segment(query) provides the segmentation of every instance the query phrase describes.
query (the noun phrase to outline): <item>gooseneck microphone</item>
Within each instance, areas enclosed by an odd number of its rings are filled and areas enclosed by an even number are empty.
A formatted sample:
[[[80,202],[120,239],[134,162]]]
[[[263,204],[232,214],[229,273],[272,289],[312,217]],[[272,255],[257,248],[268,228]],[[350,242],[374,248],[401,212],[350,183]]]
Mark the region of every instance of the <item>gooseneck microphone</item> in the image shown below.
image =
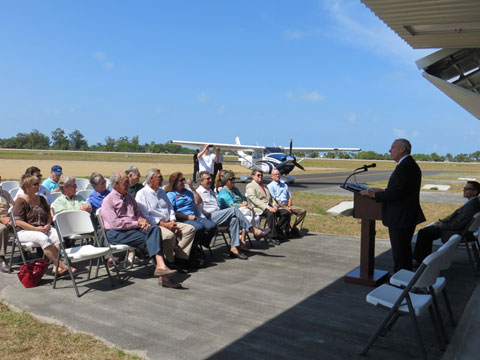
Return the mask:
[[[376,163],[373,163],[369,165],[363,165],[362,167],[355,169],[355,171],[359,170],[368,171],[369,168],[373,168],[376,167]]]

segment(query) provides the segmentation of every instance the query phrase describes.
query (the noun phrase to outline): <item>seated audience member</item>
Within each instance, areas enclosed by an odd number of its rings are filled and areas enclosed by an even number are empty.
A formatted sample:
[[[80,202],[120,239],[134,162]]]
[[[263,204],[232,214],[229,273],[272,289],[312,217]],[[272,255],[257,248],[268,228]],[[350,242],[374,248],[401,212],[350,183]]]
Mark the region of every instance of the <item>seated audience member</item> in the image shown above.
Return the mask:
[[[0,184],[0,262],[0,271],[6,273],[9,271],[9,266],[7,263],[5,258],[9,235],[11,230],[11,222],[10,217],[8,213],[8,209],[12,206],[14,202],[10,194],[6,191],[2,189]],[[1,184],[1,175],[0,177],[0,182]]]
[[[59,188],[62,194],[52,203],[51,207],[55,215],[64,211],[75,210],[81,210],[86,211],[90,213],[92,212],[92,208],[90,204],[80,196],[76,194],[77,187],[76,182],[74,177],[70,176],[62,176],[58,183]]]
[[[227,170],[223,170],[218,171],[216,178],[214,178],[215,180],[215,191],[218,195],[225,185],[225,182],[222,177],[223,175]]]
[[[221,181],[224,185],[217,197],[218,204],[222,210],[229,207],[238,207],[239,209],[250,223],[252,225],[257,227],[260,221],[260,217],[254,212],[254,207],[251,205],[249,205],[246,199],[241,193],[239,189],[235,185],[235,175],[233,171],[227,170],[223,170],[222,177]]]
[[[62,275],[68,271],[67,265],[60,261],[57,266],[57,259],[60,246],[56,230],[51,227],[52,220],[50,208],[45,198],[42,196],[37,195],[39,188],[39,181],[36,176],[24,174],[21,180],[21,184],[24,194],[18,197],[14,204],[13,213],[17,227],[17,233],[20,243],[32,242],[41,247],[45,255],[55,264],[54,270],[58,275]],[[72,272],[77,271],[73,267]]]
[[[210,220],[196,215],[197,211],[196,205],[202,203],[202,199],[198,194],[186,189],[185,184],[186,179],[181,172],[175,172],[169,177],[169,182],[165,189],[166,192],[175,212],[176,219],[181,222],[194,226],[196,231],[195,238],[195,242],[208,246],[216,232],[216,223]]]
[[[285,182],[281,181],[279,169],[273,169],[271,173],[272,181],[268,184],[268,188],[272,197],[276,200],[279,207],[288,211],[297,217],[293,225],[289,235],[293,237],[301,236],[300,231],[302,227],[306,214],[306,209],[296,206],[292,205],[292,196],[288,186]]]
[[[480,184],[475,181],[468,181],[463,190],[463,196],[468,199],[464,205],[447,217],[433,224],[422,229],[418,232],[413,257],[420,264],[432,251],[432,242],[440,237],[443,243],[447,242],[450,237],[455,234],[461,234],[473,217],[474,214],[480,211],[480,204],[478,196],[480,192]]]
[[[287,240],[286,232],[290,219],[290,212],[284,209],[280,209],[276,201],[271,195],[268,189],[262,186],[263,172],[259,170],[252,170],[252,180],[246,187],[246,196],[249,202],[254,206],[254,210],[257,215],[262,215],[266,217],[268,227],[271,229],[272,242],[277,245],[280,244],[280,240]]]
[[[54,200],[49,189],[48,189],[42,185],[40,185],[38,194],[36,195],[40,195],[45,197],[49,205],[51,205]],[[36,176],[39,180],[41,183],[42,175],[40,169],[37,167],[33,166],[26,169],[25,174],[32,175]],[[24,193],[22,189],[20,188],[17,193],[15,197],[15,199],[20,195]]]
[[[154,277],[159,277],[158,284],[164,287],[179,288],[182,286],[169,277],[177,271],[169,269],[163,260],[161,231],[158,226],[150,224],[142,215],[141,211],[132,195],[128,193],[129,180],[125,173],[114,173],[110,179],[113,189],[109,195],[104,199],[100,213],[103,221],[108,241],[112,244],[124,244],[138,248],[143,251],[148,253],[155,265]]]
[[[104,198],[111,192],[107,188],[105,179],[102,174],[94,172],[90,177],[90,183],[94,189],[92,193],[89,195],[88,202],[91,206],[92,210],[92,214],[95,214],[98,209],[101,208]]]
[[[163,252],[166,258],[168,265],[174,264],[176,259],[178,264],[184,266],[189,258],[189,256],[195,235],[195,228],[194,226],[176,221],[175,212],[171,203],[162,187],[163,177],[159,169],[154,168],[148,170],[146,174],[146,179],[147,185],[136,193],[136,200],[144,216],[149,223],[158,225],[160,227],[163,241],[164,250]]]
[[[201,185],[197,188],[197,192],[203,200],[203,212],[207,214],[217,225],[228,225],[230,230],[231,243],[230,256],[245,260],[248,258],[245,254],[240,252],[238,248],[240,245],[240,230],[247,230],[251,229],[257,240],[263,237],[267,234],[253,227],[237,207],[229,207],[221,210],[218,205],[216,196],[211,188],[212,180],[212,175],[205,171],[200,171],[199,176]]]
[[[49,178],[45,179],[42,184],[45,188],[46,188],[51,192],[58,192],[59,190],[58,186],[58,182],[60,178],[63,173],[62,171],[62,167],[58,165],[54,165],[53,167],[52,165],[51,172]]]
[[[128,177],[130,185],[129,184],[128,193],[130,194],[135,198],[136,195],[138,191],[144,187],[142,183],[139,182],[140,180],[141,175],[137,167],[133,166],[129,166],[125,171]]]
[[[215,152],[215,156],[214,171],[212,179],[216,180],[215,179],[217,178],[217,174],[222,170],[223,170],[223,156],[221,153],[221,149],[218,147],[217,147]]]

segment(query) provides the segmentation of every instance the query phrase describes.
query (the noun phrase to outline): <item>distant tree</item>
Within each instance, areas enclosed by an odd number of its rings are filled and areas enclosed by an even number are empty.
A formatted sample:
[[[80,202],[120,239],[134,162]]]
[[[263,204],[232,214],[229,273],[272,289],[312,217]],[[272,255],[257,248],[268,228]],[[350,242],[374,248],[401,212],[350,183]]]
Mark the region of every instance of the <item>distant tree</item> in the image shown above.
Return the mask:
[[[453,161],[458,162],[464,162],[468,161],[468,155],[463,153],[459,153],[461,154],[457,154],[453,160]]]
[[[475,161],[480,161],[480,151],[475,151],[477,152],[472,153],[469,155],[470,159],[474,160]]]
[[[41,133],[37,129],[33,129],[30,133],[24,133],[20,132],[14,137],[5,140],[3,145],[8,148],[27,149],[49,149],[50,141],[49,137]]]
[[[451,153],[447,153],[445,156],[446,160],[449,161],[453,161],[453,157]]]
[[[51,134],[52,142],[52,147],[53,149],[62,150],[67,150],[69,147],[69,141],[66,135],[64,130],[60,128],[55,129]]]
[[[79,130],[75,129],[72,133],[69,134],[69,145],[70,149],[75,150],[88,150],[88,144],[86,140],[85,141],[84,136]]]
[[[351,157],[349,153],[347,152],[339,152],[338,156],[339,156],[340,159],[351,159]]]
[[[115,151],[115,147],[116,143],[115,139],[113,139],[113,138],[109,136],[105,138],[105,143],[104,150],[107,151]]]
[[[318,158],[319,156],[318,152],[311,152],[308,157],[311,158]],[[328,152],[327,156],[329,154]]]

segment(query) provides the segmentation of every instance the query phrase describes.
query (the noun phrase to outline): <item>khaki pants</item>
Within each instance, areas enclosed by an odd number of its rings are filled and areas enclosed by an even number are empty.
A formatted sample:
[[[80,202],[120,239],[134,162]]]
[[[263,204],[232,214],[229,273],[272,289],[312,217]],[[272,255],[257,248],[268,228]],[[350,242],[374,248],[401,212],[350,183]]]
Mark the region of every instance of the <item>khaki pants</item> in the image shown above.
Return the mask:
[[[9,235],[10,231],[8,227],[0,223],[0,256],[1,258],[5,258]]]
[[[163,242],[162,241],[163,248],[163,252],[167,261],[174,263],[174,257],[181,259],[188,260],[191,249],[195,235],[195,229],[193,226],[179,222],[177,222],[177,225],[180,230],[180,233],[176,234],[164,227],[160,226]]]
[[[295,215],[296,219],[291,229],[296,228],[299,230],[301,230],[305,218],[307,213],[305,209],[297,206],[292,206],[292,210],[290,214]]]

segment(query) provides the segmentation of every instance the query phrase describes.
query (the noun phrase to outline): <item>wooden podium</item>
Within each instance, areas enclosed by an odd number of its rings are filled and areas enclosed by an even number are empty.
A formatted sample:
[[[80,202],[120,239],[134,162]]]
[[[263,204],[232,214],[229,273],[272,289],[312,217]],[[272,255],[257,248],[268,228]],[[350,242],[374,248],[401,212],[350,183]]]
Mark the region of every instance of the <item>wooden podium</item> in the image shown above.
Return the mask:
[[[360,262],[360,266],[344,276],[345,281],[347,282],[371,286],[378,286],[387,280],[388,275],[388,271],[374,269],[375,251],[375,220],[381,220],[382,204],[368,197],[360,195],[358,192],[354,192],[354,204],[353,217],[361,220],[361,239]]]

